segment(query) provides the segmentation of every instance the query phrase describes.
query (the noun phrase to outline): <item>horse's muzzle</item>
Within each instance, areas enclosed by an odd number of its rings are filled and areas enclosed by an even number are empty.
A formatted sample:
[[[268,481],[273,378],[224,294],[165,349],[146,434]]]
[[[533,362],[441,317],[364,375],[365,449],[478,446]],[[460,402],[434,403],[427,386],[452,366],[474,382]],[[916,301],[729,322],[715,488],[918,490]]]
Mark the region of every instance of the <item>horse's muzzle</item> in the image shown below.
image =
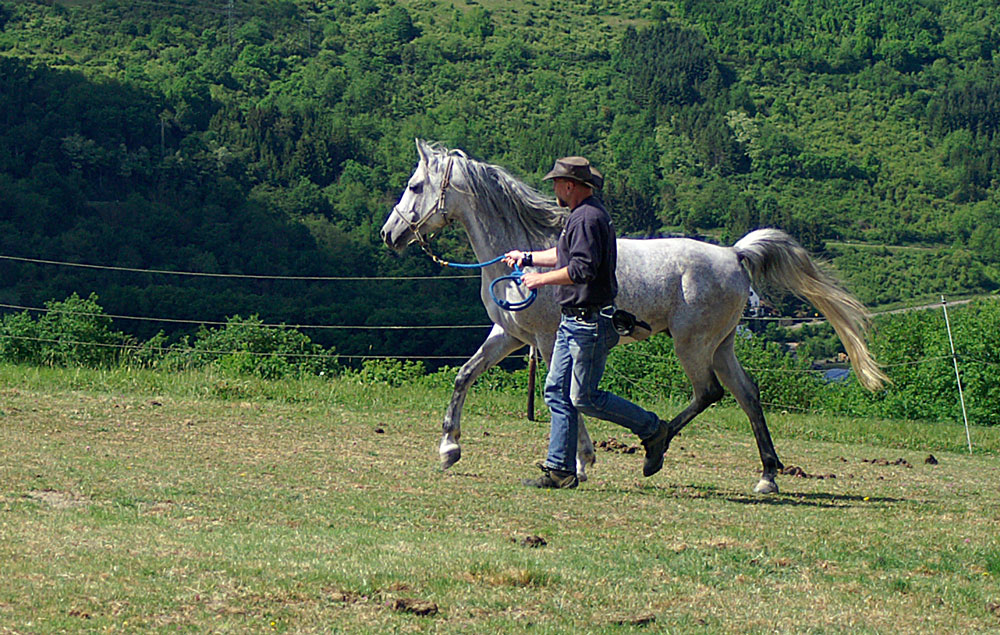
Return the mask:
[[[390,221],[385,224],[380,231],[380,236],[385,245],[396,251],[400,251],[413,241],[414,239],[408,227],[403,226],[399,223],[393,223]]]

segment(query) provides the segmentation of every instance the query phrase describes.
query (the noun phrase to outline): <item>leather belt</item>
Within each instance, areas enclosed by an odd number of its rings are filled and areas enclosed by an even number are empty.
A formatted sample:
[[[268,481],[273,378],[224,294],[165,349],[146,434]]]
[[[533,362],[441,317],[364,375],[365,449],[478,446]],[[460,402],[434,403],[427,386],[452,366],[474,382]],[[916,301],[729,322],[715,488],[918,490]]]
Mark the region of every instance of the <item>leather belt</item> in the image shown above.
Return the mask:
[[[575,307],[569,307],[565,306],[561,307],[562,314],[566,316],[589,321],[595,320],[599,315],[603,314],[610,318],[615,309],[614,305],[608,305],[603,307],[599,306]]]

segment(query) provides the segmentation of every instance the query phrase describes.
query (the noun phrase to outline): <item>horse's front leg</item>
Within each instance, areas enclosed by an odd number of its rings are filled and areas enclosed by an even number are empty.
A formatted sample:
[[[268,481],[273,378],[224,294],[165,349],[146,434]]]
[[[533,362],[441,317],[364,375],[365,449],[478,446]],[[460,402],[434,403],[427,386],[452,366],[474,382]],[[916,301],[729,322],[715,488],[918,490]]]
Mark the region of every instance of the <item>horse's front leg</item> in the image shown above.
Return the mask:
[[[443,437],[439,447],[442,469],[447,469],[456,463],[461,457],[461,448],[459,442],[461,435],[461,413],[469,388],[480,375],[516,350],[522,347],[524,343],[507,334],[501,326],[495,324],[486,340],[477,351],[460,369],[455,380],[454,391],[443,421]]]
[[[577,448],[576,465],[578,481],[583,482],[587,480],[586,468],[593,465],[596,461],[596,453],[594,445],[585,425],[585,417],[582,415],[578,415],[578,429]]]

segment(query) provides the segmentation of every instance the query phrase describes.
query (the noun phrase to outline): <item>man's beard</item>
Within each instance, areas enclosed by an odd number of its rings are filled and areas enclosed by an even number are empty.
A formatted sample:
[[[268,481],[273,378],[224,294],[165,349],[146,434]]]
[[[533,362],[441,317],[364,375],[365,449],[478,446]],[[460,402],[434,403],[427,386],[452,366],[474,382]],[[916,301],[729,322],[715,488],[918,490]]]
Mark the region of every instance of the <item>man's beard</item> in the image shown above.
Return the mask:
[[[562,198],[558,196],[557,197],[557,202],[560,207],[569,207],[569,203]]]

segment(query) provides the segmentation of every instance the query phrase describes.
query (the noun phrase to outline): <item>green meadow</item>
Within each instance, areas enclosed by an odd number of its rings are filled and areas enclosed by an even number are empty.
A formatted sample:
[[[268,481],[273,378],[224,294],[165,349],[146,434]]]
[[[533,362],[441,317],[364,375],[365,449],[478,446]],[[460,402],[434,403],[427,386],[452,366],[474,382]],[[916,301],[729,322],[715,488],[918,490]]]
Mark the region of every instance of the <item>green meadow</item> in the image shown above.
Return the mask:
[[[440,420],[450,390],[413,383],[394,388],[350,378],[263,381],[199,372],[62,370],[0,365],[0,628],[4,632],[688,632],[966,632],[1000,630],[1000,429],[973,427],[974,454],[963,450],[965,431],[956,422],[916,423],[768,412],[773,438],[789,473],[779,477],[780,495],[754,496],[759,462],[747,422],[737,410],[718,407],[706,411],[674,441],[661,474],[643,480],[637,443],[609,423],[590,423],[599,454],[588,481],[573,491],[533,491],[518,485],[545,449],[548,420],[526,420],[523,393],[474,389],[464,418],[464,459],[447,472],[438,470],[436,451]],[[663,413],[676,411],[680,403],[645,403]]]

